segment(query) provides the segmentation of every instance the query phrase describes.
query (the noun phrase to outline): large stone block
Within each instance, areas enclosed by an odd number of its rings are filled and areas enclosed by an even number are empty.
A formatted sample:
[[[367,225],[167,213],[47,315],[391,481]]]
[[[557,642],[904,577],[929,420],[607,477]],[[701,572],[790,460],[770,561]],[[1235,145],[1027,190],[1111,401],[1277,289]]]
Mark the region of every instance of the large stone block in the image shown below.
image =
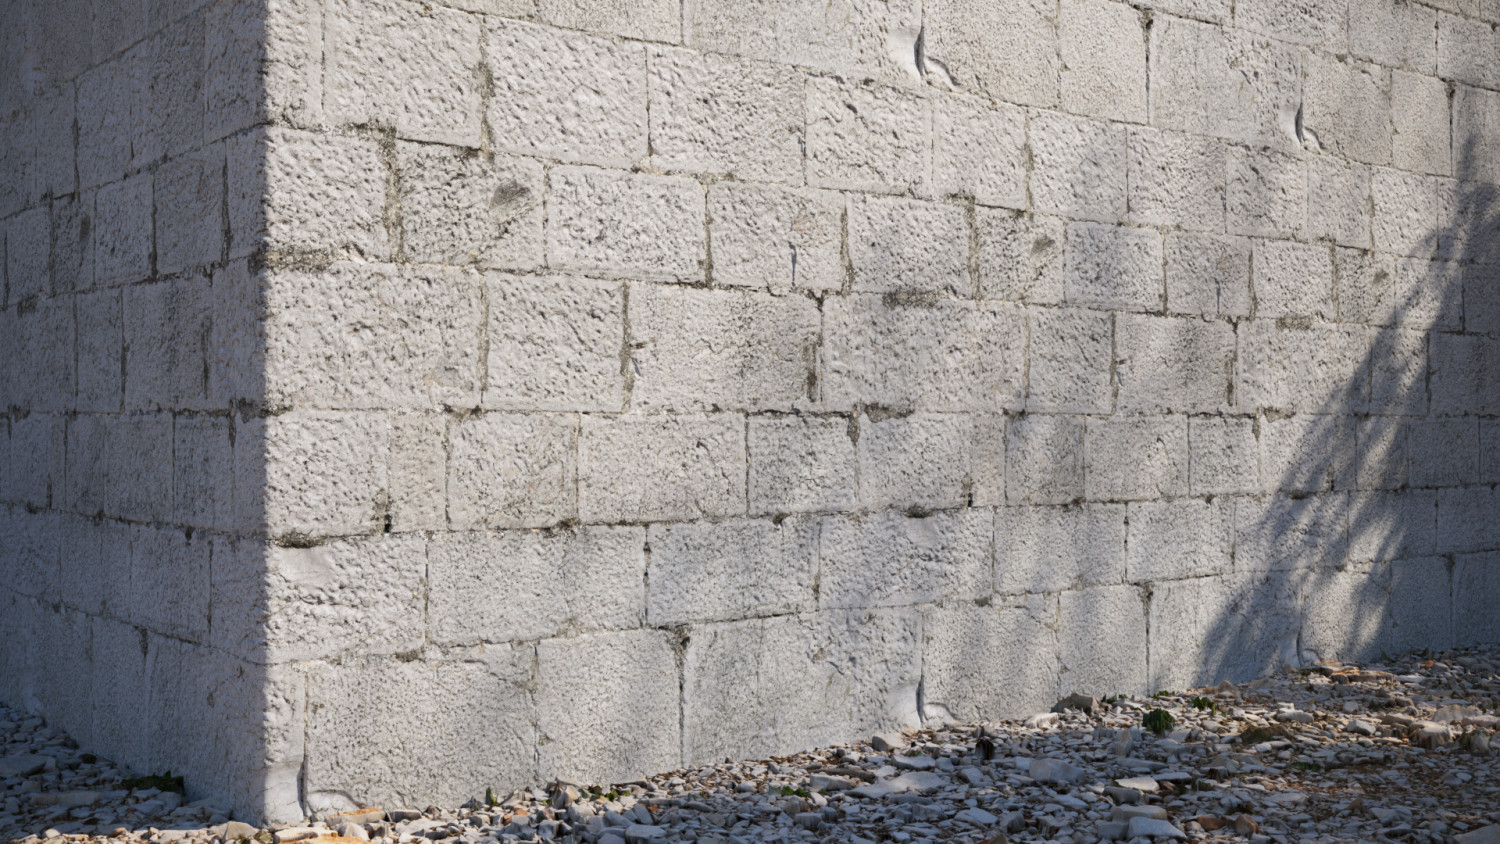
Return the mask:
[[[1058,103],[1061,68],[1058,47],[1056,5],[1028,0],[1004,0],[1000,2],[962,1],[938,4],[924,11],[922,32],[926,56],[957,88],[974,90],[995,100],[1047,107]]]
[[[1060,5],[1058,32],[1059,41],[1061,105],[1067,111],[1113,120],[1143,123],[1148,119],[1146,29],[1141,14],[1129,4],[1102,0],[1063,0]]]
[[[376,532],[382,527],[389,500],[387,481],[389,422],[383,415],[372,413],[315,411],[295,411],[238,426],[236,438],[236,476],[249,482],[236,484],[236,510],[251,514],[253,525],[275,536],[337,536]]]
[[[63,415],[47,414],[32,414],[25,417],[10,419],[5,440],[0,443],[0,456],[4,457],[3,469],[0,473],[0,499],[34,508],[63,507],[65,500],[67,420]]]
[[[974,423],[967,414],[918,414],[883,419],[860,418],[858,446],[860,506],[869,510],[910,508],[943,509],[963,506],[967,500],[970,460]]]
[[[445,406],[472,407],[478,402],[480,382],[480,338],[484,333],[481,283],[477,276],[457,270],[348,263],[317,273],[297,271],[272,273],[267,298],[265,385],[268,400],[278,405],[305,408],[389,408],[434,409]]]
[[[129,598],[124,607],[123,619],[139,627],[193,643],[205,643],[210,623],[210,577],[213,540],[209,534],[139,525],[132,528],[130,538]]]
[[[1305,414],[1284,417],[1269,414],[1260,421],[1258,434],[1264,491],[1301,493],[1352,489],[1355,483],[1355,452],[1350,448],[1356,441],[1355,419],[1346,414],[1329,415]]]
[[[1320,47],[1337,48],[1343,47],[1347,40],[1346,19],[1348,0],[1237,0],[1235,7],[1234,24],[1238,27],[1291,42]]]
[[[501,275],[487,277],[485,288],[488,309],[486,375],[482,404],[488,408],[508,410],[568,411],[618,411],[625,402],[625,293],[622,284],[561,276],[530,277]]]
[[[821,321],[816,301],[798,293],[779,295],[754,291],[696,289],[669,285],[636,284],[631,286],[629,307],[630,365],[633,378],[631,405],[644,411],[773,410],[804,410],[816,400],[816,357]]]
[[[1110,314],[1093,310],[1038,308],[1028,312],[1030,340],[1028,373],[1027,410],[1035,412],[1108,414],[1112,409],[1114,400],[1114,386],[1111,375],[1114,351],[1114,321]]]
[[[108,485],[105,495],[109,513],[131,520],[145,522],[167,522],[172,516],[172,416],[165,412],[108,418],[109,433],[107,444],[107,471]],[[69,470],[69,484],[74,483]],[[88,479],[81,479],[78,483],[87,483]]]
[[[1500,591],[1500,553],[1458,556],[1453,573],[1453,616],[1454,644],[1459,646],[1484,642],[1492,642],[1500,638],[1500,616],[1493,612],[1493,596]]]
[[[746,506],[746,479],[745,420],[738,414],[721,413],[707,415],[584,417],[579,443],[578,472],[578,511],[584,523],[713,518],[743,514]],[[628,464],[639,466],[635,472],[621,472],[619,467]]]
[[[177,415],[173,425],[173,497],[172,520],[176,524],[204,530],[231,530],[242,523],[233,512],[234,505],[232,480],[234,476],[233,436],[234,424],[230,418],[214,415]]]
[[[139,629],[110,618],[89,618],[91,663],[83,668],[88,672],[90,689],[90,719],[87,740],[92,751],[124,764],[139,764],[145,760],[147,752],[145,738],[149,729],[142,701],[148,699],[146,653],[142,646],[143,634]]]
[[[1419,648],[1438,651],[1452,647],[1455,632],[1452,613],[1451,562],[1444,558],[1428,558],[1402,560],[1391,564],[1391,599],[1389,609],[1390,625],[1386,646],[1389,652],[1400,653]]]
[[[979,205],[1021,209],[1026,206],[1025,130],[1026,116],[1022,109],[998,103],[992,104],[975,97],[955,95],[933,100],[932,159],[932,191],[937,194],[970,197]]]
[[[1122,504],[1086,504],[1065,506],[1012,506],[997,508],[995,530],[995,591],[1001,594],[1050,593],[1092,586],[1118,584],[1124,581],[1126,566],[1126,506]]]
[[[791,67],[671,48],[653,48],[649,53],[649,103],[651,164],[661,170],[723,174],[733,178],[799,184],[802,180],[802,157],[805,96],[803,74]]]
[[[1011,419],[1006,435],[1006,501],[1010,504],[1063,504],[1082,499],[1084,492],[1084,421],[1076,417],[1029,414]]]
[[[1127,207],[1127,131],[1123,126],[1053,112],[1031,111],[1028,123],[1028,142],[1032,165],[1030,186],[1033,208],[1037,212],[1078,219],[1112,223],[1120,221],[1125,215]]]
[[[1234,399],[1241,409],[1269,408],[1287,412],[1330,413],[1350,412],[1368,402],[1369,333],[1358,328],[1317,323],[1303,324],[1292,321],[1253,320],[1241,324],[1239,331],[1239,357]]]
[[[848,221],[848,247],[853,289],[860,292],[904,292],[954,295],[965,298],[972,294],[973,284],[969,271],[969,236],[964,210],[958,205],[900,198],[857,198],[850,202]]]
[[[1438,78],[1398,70],[1392,72],[1391,82],[1392,148],[1392,164],[1399,169],[1441,175],[1452,173],[1450,105],[1446,85]],[[1420,6],[1403,2],[1398,8],[1421,10]]]
[[[389,529],[398,532],[418,530],[440,530],[447,527],[447,471],[448,437],[447,419],[443,414],[395,414],[390,419],[391,431],[389,478]]]
[[[1312,569],[1340,564],[1348,551],[1349,494],[1341,492],[1325,492],[1296,498],[1271,495],[1257,498],[1242,498],[1237,501],[1235,513],[1235,570],[1239,572]]]
[[[1494,88],[1500,85],[1500,57],[1493,48],[1493,29],[1489,23],[1448,14],[1438,14],[1437,19],[1437,76],[1472,85]]]
[[[338,125],[391,125],[398,137],[439,142],[478,148],[481,140],[481,18],[455,10],[429,7],[405,0],[334,0],[324,12],[324,105],[328,119]],[[497,77],[510,68],[494,67]]]
[[[51,205],[51,267],[52,289],[57,293],[88,290],[94,284],[94,266],[92,228],[95,209],[94,192],[90,191],[82,195],[72,195],[54,199]]]
[[[488,19],[484,54],[494,86],[485,114],[497,150],[611,167],[628,167],[646,157],[648,146],[647,60],[645,46],[494,17]]]
[[[968,722],[1016,719],[1048,709],[1059,697],[1058,614],[1055,599],[1037,596],[1018,606],[990,606],[960,605],[934,608],[926,614],[923,627],[924,645],[922,688],[924,705],[955,720]]]
[[[822,290],[838,290],[847,280],[843,251],[845,203],[837,193],[723,181],[709,187],[707,202],[713,280],[717,285]]]
[[[924,681],[922,621],[913,611],[888,610],[868,612],[830,612],[695,626],[683,657],[683,764],[709,764],[727,756],[752,757],[778,754],[841,741],[869,732],[915,727],[919,722],[917,688]]]
[[[427,602],[431,640],[442,646],[525,641],[581,631],[633,628],[641,624],[646,610],[646,531],[638,527],[586,527],[549,531],[515,530],[438,534],[427,547],[427,569],[430,592]]]
[[[930,160],[931,115],[929,101],[900,88],[860,84],[816,76],[808,81],[807,92],[806,176],[810,186],[887,193],[903,193],[925,187]]]
[[[324,3],[319,0],[220,0],[207,8],[205,33],[204,140],[217,140],[262,122],[272,120],[303,128],[313,128],[323,123],[322,80]]]
[[[705,200],[702,185],[684,178],[661,177],[586,168],[564,167],[551,170],[548,206],[547,257],[550,267],[580,272],[668,281],[702,279],[706,260],[704,224]]]
[[[1144,128],[1130,131],[1128,145],[1129,218],[1132,222],[1144,225],[1165,225],[1194,230],[1222,232],[1224,228],[1225,150],[1223,143],[1214,139]]]
[[[154,183],[157,272],[167,274],[220,261],[225,249],[224,149],[221,144],[166,161],[157,169]]]
[[[50,209],[44,206],[13,216],[4,227],[5,295],[0,301],[7,306],[53,294],[50,271]]]
[[[1249,316],[1253,302],[1250,286],[1250,241],[1245,238],[1170,231],[1166,236],[1164,252],[1167,307],[1169,312],[1236,317]]]
[[[1436,528],[1431,549],[1434,554],[1465,553],[1500,549],[1500,527],[1493,518],[1494,509],[1500,502],[1500,493],[1486,486],[1436,490],[1437,506]]]
[[[454,423],[450,432],[447,482],[449,523],[453,529],[545,527],[578,517],[577,426],[576,417],[560,414],[485,413]]]
[[[1437,42],[1434,36],[1437,28],[1437,12],[1431,8],[1402,0],[1349,0],[1349,37],[1350,51],[1354,56],[1391,67],[1429,74],[1436,72]]]
[[[977,236],[978,296],[982,298],[1011,300],[1047,304],[1062,303],[1065,294],[1064,281],[1066,221],[1061,218],[1026,215],[1008,211],[978,208],[975,215]]]
[[[915,517],[892,511],[852,516],[828,516],[821,519],[820,542],[819,606],[823,608],[864,608],[979,599],[991,591],[992,514],[985,509],[965,509]]]
[[[535,160],[428,144],[397,142],[395,155],[400,211],[401,253],[408,261],[525,269],[537,266],[543,260],[543,165]]]
[[[1235,365],[1236,341],[1233,326],[1219,321],[1145,315],[1121,314],[1116,317],[1116,411],[1139,413],[1160,412],[1213,412],[1235,403],[1232,381]]]
[[[1059,689],[1061,694],[1083,693],[1098,696],[1121,694],[1144,694],[1147,690],[1147,605],[1139,588],[1123,585],[1063,592],[1059,597],[1058,629],[1060,670]]]
[[[1235,499],[1220,496],[1216,498],[1131,503],[1128,510],[1129,532],[1126,579],[1133,583],[1173,581],[1202,576],[1229,574],[1234,565],[1235,519]]]
[[[1373,210],[1372,231],[1374,245],[1377,250],[1400,255],[1432,256],[1439,248],[1442,234],[1437,225],[1439,209],[1439,186],[1436,180],[1427,176],[1382,168],[1375,168],[1372,173],[1371,192]]]
[[[815,583],[818,572],[818,520],[805,516],[774,520],[736,520],[713,523],[651,525],[647,539],[650,549],[648,623],[657,627],[707,621],[724,621],[813,611],[817,598]]]
[[[838,511],[853,509],[857,503],[857,458],[851,420],[843,416],[821,417],[795,416],[751,416],[748,427],[748,482],[749,513],[756,514]]]
[[[1296,113],[1301,102],[1300,57],[1296,47],[1238,30],[1185,19],[1162,16],[1154,20],[1150,43],[1151,123],[1158,127],[1289,149],[1301,147],[1296,132]]]
[[[206,276],[191,274],[176,279],[129,286],[122,291],[124,338],[124,407],[129,410],[186,409],[205,409],[209,406],[208,359],[213,314],[210,281]]]
[[[0,539],[6,549],[5,555],[0,557],[0,572],[9,591],[49,604],[57,603],[60,596],[60,552],[61,540],[59,529],[61,515],[47,510],[32,514],[23,506],[0,505]]]
[[[1254,243],[1252,263],[1256,301],[1256,316],[1264,318],[1302,318],[1333,319],[1336,310],[1332,253],[1325,245],[1283,241],[1261,240]]]
[[[227,143],[229,216],[232,236],[229,258],[243,257],[260,250],[291,254],[312,253],[382,261],[391,251],[383,218],[386,201],[386,176],[379,142],[367,138],[319,134],[272,127],[238,135]]]
[[[1383,490],[1351,494],[1349,508],[1349,559],[1360,562],[1386,561],[1432,554],[1445,545],[1445,540],[1437,534],[1437,514],[1438,492],[1430,490]]]
[[[153,225],[152,174],[144,172],[101,187],[96,194],[92,249],[95,260],[94,284],[98,286],[114,286],[136,282],[151,276],[153,255]]]
[[[307,674],[308,709],[303,784],[307,803],[326,803],[325,811],[345,811],[367,805],[406,805],[425,800],[457,802],[482,793],[489,785],[504,791],[536,778],[535,751],[538,738],[533,698],[533,648],[489,647],[432,661],[368,658],[321,666]],[[364,749],[381,742],[418,743],[425,749],[419,758],[365,753]],[[371,676],[382,678],[380,694],[351,693]]]
[[[1077,222],[1068,227],[1064,276],[1067,300],[1072,304],[1136,311],[1161,311],[1164,297],[1162,238],[1155,230]]]
[[[1487,415],[1500,409],[1500,398],[1495,391],[1500,388],[1500,341],[1487,337],[1433,333],[1430,340],[1431,355],[1430,378],[1431,409],[1433,413],[1452,414],[1475,412]]]
[[[1411,449],[1410,484],[1414,487],[1433,487],[1466,485],[1479,483],[1479,419],[1473,416],[1419,418],[1411,421]]]
[[[1453,117],[1452,132],[1452,166],[1455,175],[1462,178],[1480,180],[1492,184],[1500,182],[1500,144],[1496,140],[1496,128],[1500,121],[1495,111],[1500,104],[1500,95],[1493,91],[1456,85],[1456,91],[1450,102]]]
[[[1159,689],[1183,689],[1215,684],[1226,679],[1239,682],[1262,676],[1284,665],[1298,664],[1297,636],[1300,625],[1300,599],[1297,581],[1284,574],[1275,573],[1268,575],[1229,575],[1157,584],[1152,594],[1149,617],[1151,635],[1149,685]]]
[[[1388,164],[1391,160],[1391,138],[1392,116],[1390,93],[1390,71],[1386,68],[1346,58],[1341,59],[1326,57],[1317,52],[1304,53],[1302,130],[1305,135],[1315,139],[1321,149],[1347,159],[1373,164]]]
[[[1256,492],[1259,488],[1259,467],[1256,423],[1252,418],[1210,416],[1189,418],[1190,474],[1189,485],[1193,495],[1207,495]]]
[[[1400,417],[1375,416],[1355,420],[1354,427],[1357,448],[1354,483],[1355,489],[1398,489],[1407,486],[1410,476],[1410,462],[1409,421]]]
[[[534,693],[537,709],[537,774],[542,781],[563,778],[585,782],[602,782],[673,769],[681,764],[681,717],[677,644],[667,631],[640,630],[545,640],[537,645],[537,685]]]
[[[544,22],[560,27],[604,34],[613,34],[635,39],[675,43],[681,40],[682,4],[666,0],[654,0],[644,3],[627,0],[541,0],[535,3],[537,13]],[[523,16],[531,12],[534,0],[498,0],[498,9],[495,0],[451,0],[455,6],[472,10]]]
[[[1362,164],[1346,162],[1332,157],[1308,158],[1306,169],[1308,182],[1307,237],[1312,240],[1327,240],[1342,245],[1369,249],[1372,245],[1370,190],[1371,168]]]
[[[1084,472],[1086,497],[1091,500],[1119,501],[1178,497],[1188,493],[1188,421],[1185,416],[1119,416],[1086,420]]]
[[[98,519],[68,515],[60,517],[55,524],[60,532],[59,577],[59,593],[62,604],[92,616],[119,619],[128,617],[132,595],[130,586],[131,534],[136,528],[128,524],[110,519]]]
[[[135,94],[136,65],[140,54],[133,52],[92,68],[77,79],[77,101],[76,110],[78,129],[76,157],[80,187],[89,188],[112,182],[122,177],[130,165],[132,132],[131,115],[132,100]]]
[[[132,167],[138,167],[196,148],[202,143],[205,103],[203,97],[205,60],[205,20],[203,15],[187,15],[161,28],[130,51],[138,56],[136,63],[137,87],[131,101],[133,131],[132,138]]]
[[[844,0],[811,10],[799,0],[747,3],[736,0],[690,0],[682,5],[683,39],[688,46],[709,51],[799,65],[911,84],[917,77],[914,45],[923,27],[921,4],[915,0],[903,0],[874,4]]]
[[[1016,306],[943,300],[932,303],[885,303],[888,298],[867,295],[831,298],[824,304],[822,399],[827,408],[842,410],[857,404],[937,411],[992,411],[1022,407],[1025,345],[1024,313]]]
[[[1229,233],[1278,238],[1300,238],[1306,230],[1308,202],[1306,170],[1303,159],[1295,155],[1269,149],[1257,150],[1235,146],[1230,148],[1228,156],[1226,198],[1226,220]]]

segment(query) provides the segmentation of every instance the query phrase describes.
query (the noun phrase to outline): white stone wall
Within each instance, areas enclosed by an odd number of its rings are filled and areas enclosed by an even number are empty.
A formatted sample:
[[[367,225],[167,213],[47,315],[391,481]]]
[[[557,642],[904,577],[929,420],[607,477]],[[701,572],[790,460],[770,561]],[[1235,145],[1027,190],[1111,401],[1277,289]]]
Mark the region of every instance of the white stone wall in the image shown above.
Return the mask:
[[[559,776],[607,781],[733,756],[771,754],[934,719],[1028,715],[1073,690],[1105,695],[1245,678],[1286,663],[1500,639],[1492,607],[1500,597],[1500,207],[1499,5],[1483,0],[1148,0],[894,0],[890,2],[478,0],[178,0],[203,47],[193,108],[157,105],[155,85],[100,93],[123,77],[99,68],[162,52],[172,28],[14,91],[3,202],[7,279],[4,482],[5,623],[33,646],[6,649],[1,691],[110,749],[108,714],[170,732],[127,758],[198,765],[171,737],[211,720],[226,773],[197,785],[271,818],[369,803],[424,805]],[[59,281],[59,232],[73,200],[92,204],[91,282]],[[206,696],[176,669],[194,659],[226,679]],[[126,683],[148,688],[155,712],[119,703]]]

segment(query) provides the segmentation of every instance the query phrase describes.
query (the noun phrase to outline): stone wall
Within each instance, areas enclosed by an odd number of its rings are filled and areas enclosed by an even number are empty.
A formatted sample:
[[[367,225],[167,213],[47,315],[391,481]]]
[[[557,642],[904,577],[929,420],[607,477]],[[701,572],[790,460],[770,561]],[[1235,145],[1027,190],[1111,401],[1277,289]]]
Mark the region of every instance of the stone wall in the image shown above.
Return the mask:
[[[138,41],[53,69],[51,51],[6,45],[6,61],[42,61],[7,92],[7,178],[5,347],[3,486],[5,662],[0,691],[131,764],[186,769],[190,785],[273,819],[359,805],[453,800],[559,776],[599,781],[848,739],[880,728],[1026,715],[1075,690],[1104,695],[1246,678],[1288,663],[1500,639],[1500,335],[1496,186],[1500,181],[1500,4],[1483,0],[1142,0],[909,0],[796,3],[785,0],[236,0],[152,3]],[[70,202],[92,208],[88,283],[68,277]],[[176,27],[202,48],[190,70],[147,84]],[[26,45],[48,45],[50,12],[33,14]],[[176,187],[183,166],[203,175],[196,192]],[[203,80],[182,103],[156,92]]]

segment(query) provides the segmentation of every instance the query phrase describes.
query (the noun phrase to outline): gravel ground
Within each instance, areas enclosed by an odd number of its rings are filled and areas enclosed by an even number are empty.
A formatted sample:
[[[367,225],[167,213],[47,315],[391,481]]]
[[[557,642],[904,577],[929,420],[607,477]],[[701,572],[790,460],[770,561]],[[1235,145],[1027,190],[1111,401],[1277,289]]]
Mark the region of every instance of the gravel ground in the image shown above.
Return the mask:
[[[208,842],[374,841],[395,844],[448,840],[456,844],[551,840],[616,844],[644,842],[975,842],[1188,839],[1196,841],[1304,842],[1379,841],[1500,844],[1500,740],[1490,749],[1500,703],[1500,647],[1408,656],[1389,665],[1349,666],[1326,664],[1244,685],[1103,701],[1077,696],[1027,720],[876,735],[871,741],[783,757],[690,769],[611,786],[561,782],[454,807],[372,809],[295,826],[260,829],[235,821],[207,801],[182,805],[180,795],[126,779],[127,771],[87,753],[39,718],[0,708],[1,839],[62,844],[98,840]]]

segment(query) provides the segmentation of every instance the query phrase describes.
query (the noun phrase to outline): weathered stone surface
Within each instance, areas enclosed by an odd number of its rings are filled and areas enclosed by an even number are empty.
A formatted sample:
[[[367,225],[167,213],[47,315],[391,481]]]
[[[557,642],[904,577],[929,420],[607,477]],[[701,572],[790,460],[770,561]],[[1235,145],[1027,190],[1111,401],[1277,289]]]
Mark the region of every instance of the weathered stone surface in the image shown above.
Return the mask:
[[[724,621],[815,610],[818,530],[818,521],[807,516],[779,520],[740,520],[706,524],[652,525],[648,536],[651,553],[648,622],[656,626],[708,621]]]
[[[529,414],[487,413],[456,422],[450,431],[447,482],[449,524],[454,529],[544,527],[578,517],[577,423],[572,416],[560,414]]]
[[[487,275],[484,289],[488,311],[486,377],[482,402],[488,408],[524,411],[617,411],[625,401],[626,376],[622,359],[627,339],[624,332],[625,291],[621,283],[562,276],[529,276]]]
[[[996,508],[995,553],[996,591],[1003,594],[1041,593],[1060,592],[1082,586],[1118,584],[1123,581],[1126,567],[1126,507],[1121,504],[1089,504],[1058,507],[1014,506]]]
[[[704,191],[699,184],[688,179],[650,176],[585,168],[559,167],[550,172],[547,241],[547,261],[551,267],[581,272],[669,281],[702,278],[705,257],[704,216]]]
[[[850,608],[905,605],[976,598],[989,591],[991,520],[986,510],[968,509],[915,518],[891,511],[866,515],[825,517],[821,522],[819,606],[823,608]]]
[[[543,168],[537,161],[485,152],[476,153],[438,145],[397,142],[395,167],[398,174],[402,254],[409,260],[420,262],[526,269],[542,262],[543,192]]]
[[[852,510],[857,500],[857,456],[851,421],[844,417],[776,416],[755,416],[750,418],[747,437],[749,470],[748,485],[749,511],[753,514]]]
[[[743,416],[723,413],[664,417],[626,416],[615,418],[585,417],[578,445],[578,514],[585,523],[724,517],[745,511],[745,426]],[[619,473],[620,463],[644,452],[657,455],[651,471],[639,474]]]
[[[806,174],[810,186],[887,193],[900,193],[924,186],[930,158],[930,109],[928,101],[900,88],[859,84],[815,76],[807,84]]]
[[[727,286],[768,287],[773,290],[792,288],[835,291],[846,282],[843,250],[844,202],[840,195],[832,192],[790,189],[767,185],[743,184],[724,181],[710,187],[707,199],[714,283]]]

